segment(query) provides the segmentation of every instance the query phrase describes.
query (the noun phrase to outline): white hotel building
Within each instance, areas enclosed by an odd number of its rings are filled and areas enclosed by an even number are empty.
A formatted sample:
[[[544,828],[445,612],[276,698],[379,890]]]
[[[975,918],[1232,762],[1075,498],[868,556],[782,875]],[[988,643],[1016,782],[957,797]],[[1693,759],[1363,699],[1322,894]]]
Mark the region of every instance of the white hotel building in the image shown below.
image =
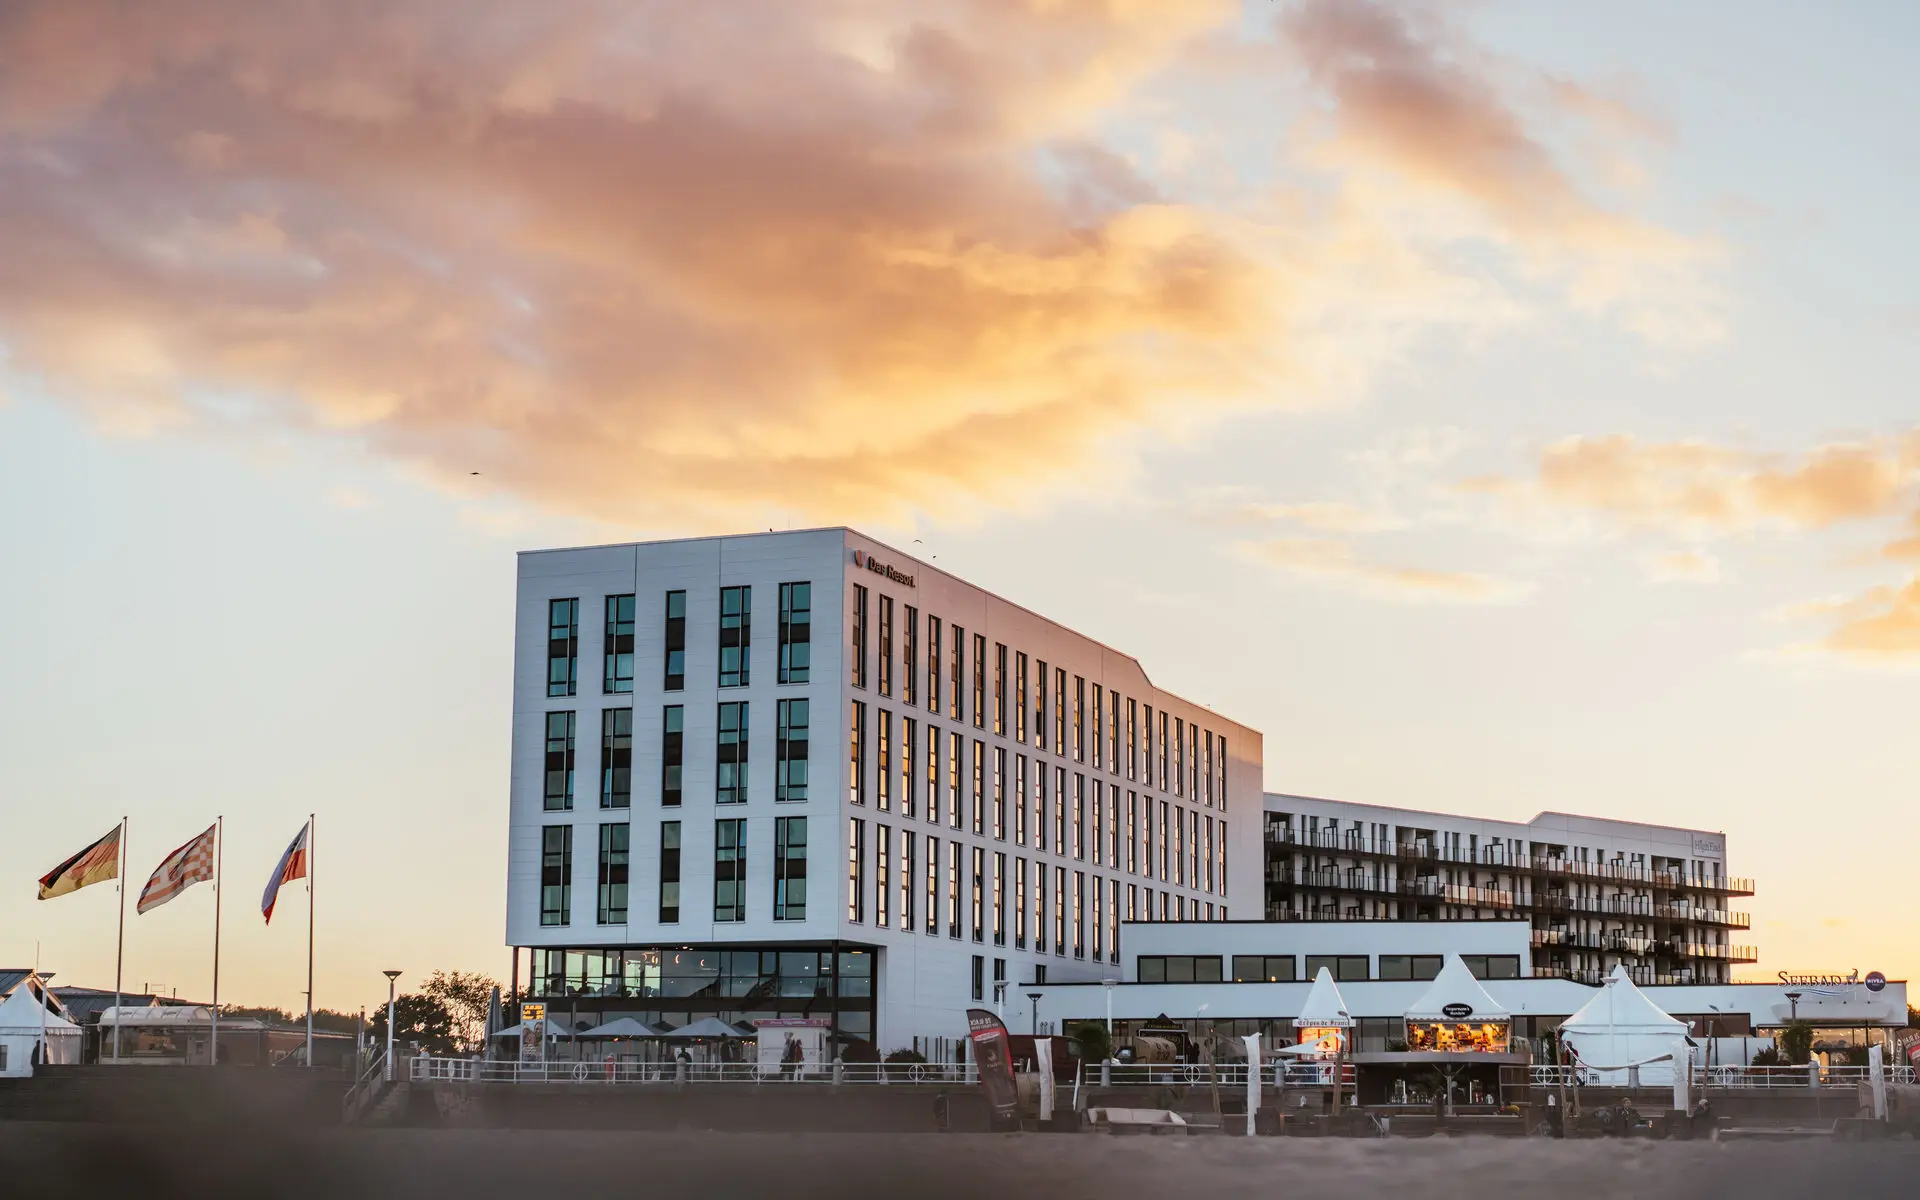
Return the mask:
[[[1122,921],[1218,922],[1262,915],[1261,735],[1152,686],[1138,661],[846,528],[526,552],[518,565],[507,931],[516,989],[548,998],[555,1017],[579,1022],[623,1015],[677,1025],[711,1015],[730,1021],[804,1017],[826,1020],[849,1049],[891,1050],[923,1039],[964,1037],[964,1009],[994,1000],[994,985],[1118,978]]]

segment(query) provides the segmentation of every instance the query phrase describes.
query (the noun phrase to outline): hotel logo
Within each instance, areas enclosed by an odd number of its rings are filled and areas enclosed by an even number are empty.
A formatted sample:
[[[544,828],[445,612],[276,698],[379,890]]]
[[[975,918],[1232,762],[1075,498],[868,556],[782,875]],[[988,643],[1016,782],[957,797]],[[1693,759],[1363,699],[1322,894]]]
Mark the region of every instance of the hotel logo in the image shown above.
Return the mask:
[[[853,553],[853,560],[856,568],[863,569],[883,576],[890,581],[909,587],[916,587],[914,576],[901,572],[889,564],[884,564],[864,551],[856,549]]]

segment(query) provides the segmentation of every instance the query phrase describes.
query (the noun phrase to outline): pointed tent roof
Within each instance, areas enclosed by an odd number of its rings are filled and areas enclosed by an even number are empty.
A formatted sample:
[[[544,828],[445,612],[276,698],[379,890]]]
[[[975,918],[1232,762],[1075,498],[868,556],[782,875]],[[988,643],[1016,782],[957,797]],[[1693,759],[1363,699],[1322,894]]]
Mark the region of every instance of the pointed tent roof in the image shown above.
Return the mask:
[[[1688,1025],[1663,1011],[1634,984],[1624,968],[1618,966],[1599,992],[1561,1026],[1561,1030],[1574,1033],[1659,1034],[1670,1036],[1687,1034]]]
[[[663,1036],[675,1039],[714,1039],[718,1038],[741,1039],[745,1036],[735,1027],[714,1017],[705,1017],[673,1031]]]
[[[1510,1020],[1511,1012],[1491,997],[1456,954],[1447,954],[1441,969],[1425,993],[1404,1012],[1404,1019],[1418,1021],[1435,1021],[1471,1019],[1477,1022]],[[1446,1010],[1453,1005],[1463,1005],[1470,1011],[1457,1017],[1449,1015]]]
[[[668,1032],[668,1027],[644,1023],[632,1017],[622,1017],[580,1032],[578,1036],[584,1039],[651,1038],[661,1037]]]
[[[1352,1028],[1353,1022],[1345,1002],[1335,983],[1329,970],[1323,966],[1319,970],[1300,1012],[1293,1022],[1295,1028]]]
[[[16,987],[4,1001],[0,1001],[0,1031],[39,1033],[42,1025],[44,1011],[44,1026],[48,1033],[55,1036],[77,1033],[78,1028],[57,1011],[43,1006],[37,983],[30,980]]]

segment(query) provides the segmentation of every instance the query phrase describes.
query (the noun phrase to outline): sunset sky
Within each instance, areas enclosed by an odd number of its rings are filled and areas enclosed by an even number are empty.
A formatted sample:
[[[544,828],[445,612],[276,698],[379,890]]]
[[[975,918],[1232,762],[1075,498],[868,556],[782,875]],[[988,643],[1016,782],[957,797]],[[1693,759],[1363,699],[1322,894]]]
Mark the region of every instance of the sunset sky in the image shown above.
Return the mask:
[[[1782,970],[1920,972],[1911,887],[1920,717],[1920,153],[1919,7],[1901,3],[1236,0],[819,0],[271,5],[225,0],[16,0],[0,10],[0,967],[42,962],[65,982],[112,986],[114,894],[105,886],[37,904],[33,879],[129,814],[135,890],[162,855],[226,814],[224,1001],[303,1004],[305,894],[286,894],[270,931],[257,915],[265,876],[308,812],[318,812],[319,1004],[344,1009],[385,999],[381,968],[507,970],[503,939],[513,552],[547,545],[848,523],[1139,657],[1155,682],[1264,731],[1269,789],[1508,818],[1554,809],[1725,830],[1732,872],[1756,877],[1753,977]],[[127,983],[207,996],[213,896],[205,886],[127,925]]]

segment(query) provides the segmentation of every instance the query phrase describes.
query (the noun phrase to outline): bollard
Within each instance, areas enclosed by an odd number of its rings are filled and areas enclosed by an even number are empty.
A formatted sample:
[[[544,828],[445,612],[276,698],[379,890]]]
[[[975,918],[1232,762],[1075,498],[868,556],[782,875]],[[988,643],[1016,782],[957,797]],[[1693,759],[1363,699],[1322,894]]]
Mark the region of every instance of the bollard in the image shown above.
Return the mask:
[[[684,1060],[676,1059],[675,1072],[675,1082],[679,1085],[685,1085],[688,1081],[688,1063]]]
[[[832,1061],[832,1083],[836,1086],[843,1084],[844,1072],[844,1066],[842,1058],[837,1054]]]
[[[1103,1088],[1110,1087],[1112,1082],[1111,1077],[1111,1059],[1102,1061],[1101,1068],[1101,1085]]]

